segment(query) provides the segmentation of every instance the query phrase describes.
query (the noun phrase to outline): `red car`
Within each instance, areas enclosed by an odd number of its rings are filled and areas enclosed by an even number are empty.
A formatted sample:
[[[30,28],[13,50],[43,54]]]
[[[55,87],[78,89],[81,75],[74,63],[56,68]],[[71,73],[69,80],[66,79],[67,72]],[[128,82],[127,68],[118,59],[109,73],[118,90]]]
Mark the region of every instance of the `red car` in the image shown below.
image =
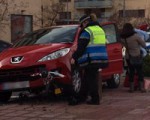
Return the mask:
[[[78,36],[79,36],[80,28],[78,25],[65,25],[63,26],[58,26],[37,30],[31,33],[27,34],[14,44],[13,47],[5,51],[0,54],[0,101],[5,102],[9,100],[13,91],[17,91],[28,90],[33,93],[40,92],[44,90],[50,90],[55,92],[56,94],[65,91],[66,86],[73,84],[75,93],[79,93],[82,87],[81,74],[78,70],[72,68],[70,63],[71,57],[76,48]],[[103,81],[106,81],[109,87],[114,88],[118,88],[120,81],[120,75],[123,71],[122,48],[121,44],[118,41],[117,31],[116,27],[114,23],[107,23],[102,25],[106,33],[108,42],[107,47],[109,58],[109,67],[102,70],[102,75]]]

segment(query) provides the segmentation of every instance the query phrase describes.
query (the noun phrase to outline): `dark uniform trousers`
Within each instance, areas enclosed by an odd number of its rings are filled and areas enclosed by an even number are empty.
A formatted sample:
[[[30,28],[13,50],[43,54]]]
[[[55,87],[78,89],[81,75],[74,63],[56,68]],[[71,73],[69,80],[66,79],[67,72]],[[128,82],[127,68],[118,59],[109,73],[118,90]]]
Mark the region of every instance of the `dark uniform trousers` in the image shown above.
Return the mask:
[[[91,65],[93,64],[86,66],[84,69],[84,74],[83,81],[82,81],[84,86],[82,87],[84,88],[81,94],[83,98],[84,97],[86,98],[88,95],[91,96],[91,101],[96,102],[100,101],[99,100],[99,87],[98,83],[99,85],[98,78],[98,71],[99,67],[95,65]]]

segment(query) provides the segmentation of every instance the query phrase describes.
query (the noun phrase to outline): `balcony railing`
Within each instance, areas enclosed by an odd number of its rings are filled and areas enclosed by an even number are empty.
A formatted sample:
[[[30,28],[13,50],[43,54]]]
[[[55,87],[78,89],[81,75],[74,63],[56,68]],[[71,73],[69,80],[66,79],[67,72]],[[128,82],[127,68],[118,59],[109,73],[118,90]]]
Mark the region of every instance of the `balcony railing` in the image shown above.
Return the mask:
[[[108,18],[113,15],[113,12],[102,12],[100,18]],[[74,20],[79,20],[80,17],[84,15],[85,14],[77,13],[73,15],[75,16],[74,17],[73,16]],[[97,17],[98,17],[98,16],[97,15]]]
[[[78,9],[91,8],[110,8],[114,5],[113,4],[112,0],[106,0],[98,1],[94,0],[96,1],[82,0],[76,0],[75,3],[75,8]]]

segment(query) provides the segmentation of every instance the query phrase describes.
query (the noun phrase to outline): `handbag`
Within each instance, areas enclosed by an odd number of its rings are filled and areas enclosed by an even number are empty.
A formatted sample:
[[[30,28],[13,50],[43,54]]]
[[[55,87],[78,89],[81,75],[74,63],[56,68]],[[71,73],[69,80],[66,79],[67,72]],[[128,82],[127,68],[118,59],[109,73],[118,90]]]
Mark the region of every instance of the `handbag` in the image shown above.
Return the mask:
[[[129,61],[131,65],[139,65],[143,63],[143,58],[141,54],[138,56],[131,56],[129,53],[128,45],[126,40],[125,38],[126,48],[126,49],[128,53],[129,57]]]

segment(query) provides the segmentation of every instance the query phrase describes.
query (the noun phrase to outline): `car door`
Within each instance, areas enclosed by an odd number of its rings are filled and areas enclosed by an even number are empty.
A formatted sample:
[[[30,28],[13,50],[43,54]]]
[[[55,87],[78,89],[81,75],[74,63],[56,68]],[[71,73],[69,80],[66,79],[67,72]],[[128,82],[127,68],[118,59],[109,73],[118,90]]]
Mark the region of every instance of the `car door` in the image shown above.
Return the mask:
[[[106,23],[108,24],[103,24],[102,27],[104,30],[106,34],[107,42],[107,48],[109,59],[109,66],[106,68],[102,70],[102,75],[105,76],[116,74],[119,74],[123,72],[123,63],[122,50],[122,46],[118,41],[119,39],[118,30],[115,24],[116,23]]]

